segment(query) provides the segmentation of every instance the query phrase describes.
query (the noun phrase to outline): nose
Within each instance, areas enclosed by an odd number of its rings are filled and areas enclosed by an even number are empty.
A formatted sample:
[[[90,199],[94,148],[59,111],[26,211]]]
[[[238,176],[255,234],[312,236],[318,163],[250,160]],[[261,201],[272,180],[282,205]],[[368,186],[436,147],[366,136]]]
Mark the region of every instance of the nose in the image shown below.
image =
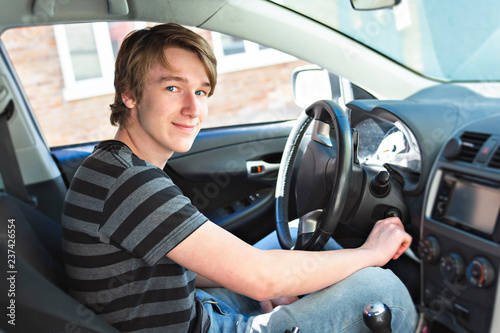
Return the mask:
[[[190,93],[185,95],[183,103],[182,112],[183,115],[190,116],[191,118],[195,118],[200,116],[201,112],[201,106],[196,94],[192,93]]]

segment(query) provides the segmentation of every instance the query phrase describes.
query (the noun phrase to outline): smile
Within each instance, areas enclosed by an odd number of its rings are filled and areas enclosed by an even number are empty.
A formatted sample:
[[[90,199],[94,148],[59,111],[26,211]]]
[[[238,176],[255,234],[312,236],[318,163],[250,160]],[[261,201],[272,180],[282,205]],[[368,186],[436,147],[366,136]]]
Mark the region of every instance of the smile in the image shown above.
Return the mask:
[[[182,130],[187,131],[191,131],[195,130],[197,126],[195,125],[185,125],[181,124],[173,123],[174,126]]]

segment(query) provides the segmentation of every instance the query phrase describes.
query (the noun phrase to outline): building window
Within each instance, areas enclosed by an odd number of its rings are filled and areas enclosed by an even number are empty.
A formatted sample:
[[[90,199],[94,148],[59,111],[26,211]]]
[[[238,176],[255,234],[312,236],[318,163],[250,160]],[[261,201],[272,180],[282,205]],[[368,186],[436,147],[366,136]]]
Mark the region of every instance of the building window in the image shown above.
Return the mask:
[[[144,23],[121,22],[101,23],[91,23],[64,25],[59,25],[54,27],[55,34],[64,81],[63,95],[65,100],[74,100],[114,93],[113,80],[114,64],[119,47],[125,36],[132,30],[144,27]]]
[[[214,32],[211,33],[213,44],[213,48],[218,60],[218,72],[223,73],[232,72],[249,69],[279,64],[298,60],[295,57],[261,45],[235,37]]]
[[[77,25],[71,25],[66,27],[66,35],[72,37],[67,39],[74,79],[76,82],[88,79],[103,77],[99,62],[98,53],[92,26],[84,24],[79,24]]]

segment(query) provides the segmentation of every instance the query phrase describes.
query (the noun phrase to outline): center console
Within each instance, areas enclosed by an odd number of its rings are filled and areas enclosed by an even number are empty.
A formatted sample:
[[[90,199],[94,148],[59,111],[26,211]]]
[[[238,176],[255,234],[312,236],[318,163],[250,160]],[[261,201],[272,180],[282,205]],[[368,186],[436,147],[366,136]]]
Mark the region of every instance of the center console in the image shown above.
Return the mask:
[[[500,117],[496,116],[472,124],[456,134],[447,144],[433,169],[430,182],[427,189],[424,219],[421,228],[421,240],[419,246],[419,254],[422,259],[423,288],[422,295],[423,310],[429,320],[436,320],[447,326],[454,332],[500,332],[500,313],[499,278],[500,258],[500,127],[494,124],[500,124]]]

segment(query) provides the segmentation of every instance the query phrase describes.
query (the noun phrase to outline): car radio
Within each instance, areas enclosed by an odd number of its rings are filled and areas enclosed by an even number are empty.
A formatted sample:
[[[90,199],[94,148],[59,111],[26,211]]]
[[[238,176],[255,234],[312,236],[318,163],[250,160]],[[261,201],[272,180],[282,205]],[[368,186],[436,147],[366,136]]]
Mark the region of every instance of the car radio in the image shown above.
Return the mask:
[[[432,212],[432,218],[469,232],[489,239],[499,243],[500,241],[500,183],[495,182],[477,177],[450,171],[445,171],[441,180]]]

